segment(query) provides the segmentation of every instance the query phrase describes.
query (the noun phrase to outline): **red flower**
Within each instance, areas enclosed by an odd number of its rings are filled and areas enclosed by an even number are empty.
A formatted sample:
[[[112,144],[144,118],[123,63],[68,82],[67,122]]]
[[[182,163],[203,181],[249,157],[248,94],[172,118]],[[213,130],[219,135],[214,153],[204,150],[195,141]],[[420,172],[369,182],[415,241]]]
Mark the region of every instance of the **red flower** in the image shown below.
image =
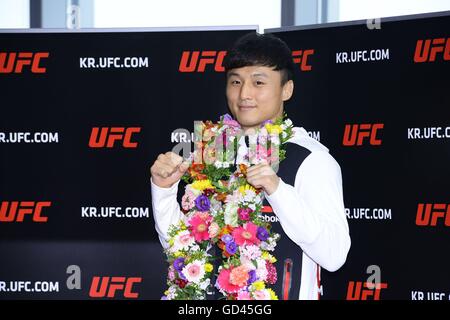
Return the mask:
[[[276,268],[273,264],[266,260],[266,268],[268,272],[267,278],[267,282],[270,284],[275,284],[277,280],[277,272]]]
[[[230,276],[232,269],[228,269],[222,268],[217,279],[217,281],[219,288],[223,290],[227,293],[234,293],[239,291],[242,287],[237,285],[232,284],[230,281]]]
[[[191,218],[188,223],[190,224],[190,230],[194,237],[197,242],[200,242],[204,240],[209,240],[210,238],[208,230],[209,226],[211,220],[210,217],[206,219],[202,219],[198,214]]]
[[[247,222],[243,227],[239,227],[234,229],[232,233],[232,235],[237,245],[241,246],[244,245],[259,244],[260,240],[257,238],[257,234],[258,226],[254,224],[251,222]]]
[[[186,280],[178,279],[176,279],[175,281],[175,285],[176,283],[180,288],[184,288],[186,286],[187,282]]]

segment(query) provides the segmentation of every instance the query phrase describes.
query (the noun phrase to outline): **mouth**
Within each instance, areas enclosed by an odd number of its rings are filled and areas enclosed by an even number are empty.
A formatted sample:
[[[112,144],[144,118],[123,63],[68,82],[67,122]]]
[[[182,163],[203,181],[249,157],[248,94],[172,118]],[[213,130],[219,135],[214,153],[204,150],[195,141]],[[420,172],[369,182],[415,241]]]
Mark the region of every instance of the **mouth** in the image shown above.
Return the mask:
[[[256,109],[256,106],[250,106],[242,105],[238,105],[239,110],[242,111],[247,111],[251,110]]]

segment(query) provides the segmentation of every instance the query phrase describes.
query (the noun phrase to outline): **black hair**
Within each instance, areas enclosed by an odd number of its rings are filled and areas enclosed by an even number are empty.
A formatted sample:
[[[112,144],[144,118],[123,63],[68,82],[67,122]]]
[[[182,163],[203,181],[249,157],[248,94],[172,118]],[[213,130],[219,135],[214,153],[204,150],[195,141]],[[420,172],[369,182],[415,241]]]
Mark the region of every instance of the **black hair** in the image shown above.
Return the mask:
[[[260,34],[252,32],[243,36],[237,40],[224,58],[223,65],[227,73],[231,69],[249,66],[262,66],[273,67],[273,70],[281,71],[281,85],[284,85],[288,81],[294,79],[294,70],[295,66],[293,62],[291,50],[283,40],[271,34]]]

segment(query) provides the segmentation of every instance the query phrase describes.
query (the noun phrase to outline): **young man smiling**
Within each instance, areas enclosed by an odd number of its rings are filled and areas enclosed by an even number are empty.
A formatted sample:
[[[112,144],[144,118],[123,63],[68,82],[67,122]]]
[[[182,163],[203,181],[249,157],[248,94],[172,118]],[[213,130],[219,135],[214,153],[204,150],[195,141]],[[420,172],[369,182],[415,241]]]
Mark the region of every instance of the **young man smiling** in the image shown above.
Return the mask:
[[[266,201],[270,204],[279,223],[273,223],[274,230],[282,235],[276,249],[278,279],[275,290],[280,299],[318,299],[320,290],[320,267],[333,271],[338,270],[345,262],[350,246],[350,237],[344,209],[341,172],[338,164],[321,143],[309,137],[305,129],[295,126],[293,136],[287,144],[286,157],[276,173],[267,162],[251,166],[247,172],[247,180],[254,188],[263,188]],[[290,49],[283,41],[273,36],[250,33],[239,39],[225,57],[224,64],[227,73],[226,94],[229,110],[248,136],[266,120],[275,120],[284,114],[284,102],[290,99],[293,93],[294,85],[293,79],[294,67]],[[171,152],[159,155],[151,168],[152,203],[155,222],[162,246],[167,247],[167,232],[170,225],[179,221],[183,215],[177,201],[177,187],[180,179],[189,166],[181,157]],[[248,144],[244,137],[239,142],[237,162],[247,153]]]

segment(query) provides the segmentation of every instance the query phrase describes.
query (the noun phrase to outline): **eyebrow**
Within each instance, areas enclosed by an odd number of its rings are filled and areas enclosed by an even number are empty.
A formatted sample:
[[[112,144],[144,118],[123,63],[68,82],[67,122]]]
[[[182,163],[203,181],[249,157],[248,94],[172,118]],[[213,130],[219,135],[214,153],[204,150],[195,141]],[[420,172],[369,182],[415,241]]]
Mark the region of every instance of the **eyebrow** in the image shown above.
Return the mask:
[[[251,75],[253,76],[251,77],[263,77],[268,78],[268,75],[264,73],[255,73]]]
[[[268,78],[268,75],[264,73],[254,73],[250,76],[255,77],[263,77]],[[240,77],[241,75],[239,73],[235,72],[229,72],[227,75],[228,78],[232,76],[235,76]]]
[[[235,72],[230,72],[227,74],[227,78],[231,77],[232,76],[239,76],[237,77],[241,76],[237,73]]]

